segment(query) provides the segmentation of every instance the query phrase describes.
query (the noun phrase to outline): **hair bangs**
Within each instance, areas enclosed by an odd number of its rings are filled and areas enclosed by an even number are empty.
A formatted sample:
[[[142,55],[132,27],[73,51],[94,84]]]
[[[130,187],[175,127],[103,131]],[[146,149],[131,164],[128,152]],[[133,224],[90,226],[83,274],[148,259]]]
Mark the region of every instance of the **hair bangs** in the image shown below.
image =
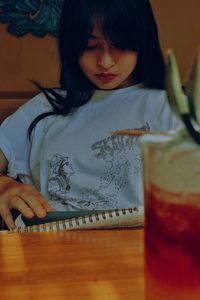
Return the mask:
[[[141,38],[141,33],[138,24],[137,15],[134,15],[133,1],[126,1],[122,0],[117,1],[113,0],[105,1],[95,1],[97,5],[94,5],[93,20],[93,26],[95,21],[98,21],[103,33],[106,40],[112,44],[115,48],[123,50],[128,50],[137,51],[139,42]],[[122,22],[118,21],[122,19]]]
[[[126,24],[112,22],[115,21],[110,19],[105,20],[105,17],[102,21],[102,28],[105,39],[115,47],[116,49],[125,50],[137,51],[138,47],[138,39],[140,39],[140,37],[137,32],[130,27],[125,25],[129,25],[127,21]]]

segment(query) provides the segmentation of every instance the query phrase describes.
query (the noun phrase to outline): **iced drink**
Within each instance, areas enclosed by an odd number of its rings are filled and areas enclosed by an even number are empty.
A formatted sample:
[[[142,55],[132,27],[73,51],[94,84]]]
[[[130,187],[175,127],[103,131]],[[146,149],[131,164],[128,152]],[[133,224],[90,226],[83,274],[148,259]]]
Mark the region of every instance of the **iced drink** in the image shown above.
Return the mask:
[[[175,138],[167,137],[143,137],[141,141],[144,172],[145,210],[145,260],[146,300],[200,300],[200,146],[196,144],[182,129]]]

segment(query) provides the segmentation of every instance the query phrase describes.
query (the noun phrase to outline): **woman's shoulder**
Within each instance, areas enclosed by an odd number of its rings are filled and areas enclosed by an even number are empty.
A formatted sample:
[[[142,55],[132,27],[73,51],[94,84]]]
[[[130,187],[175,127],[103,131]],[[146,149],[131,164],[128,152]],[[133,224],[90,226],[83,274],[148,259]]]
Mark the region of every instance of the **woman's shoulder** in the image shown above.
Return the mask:
[[[158,106],[157,107],[165,105],[169,106],[168,105],[166,91],[162,89],[158,89],[150,88],[147,87],[142,84],[139,85],[130,87],[130,88],[126,90],[124,96],[127,100],[128,101],[134,105],[149,106],[154,107]]]
[[[150,88],[141,83],[142,84],[137,84],[123,89],[124,95],[126,95],[130,97],[142,98],[144,101],[153,100],[154,98],[154,101],[165,101],[167,100],[166,91],[163,89]]]
[[[41,114],[48,111],[52,111],[53,109],[53,108],[50,102],[47,98],[44,93],[40,93],[38,94],[29,100],[23,105],[19,108],[21,109],[27,113],[33,114],[32,113],[36,114]],[[59,95],[60,96],[65,97],[66,93],[66,92],[60,89],[56,88],[54,89],[52,89],[54,93]],[[51,99],[55,98],[55,96],[52,96],[54,95],[50,93],[49,95]],[[48,94],[48,91],[47,92]]]
[[[137,93],[135,98],[137,107],[142,107],[143,109],[143,113],[146,113],[151,119],[160,120],[160,119],[168,121],[169,120],[174,120],[172,121],[176,123],[178,122],[173,113],[169,104],[169,103],[166,90],[162,89],[158,89],[148,88],[144,86],[141,86],[137,88]],[[132,109],[135,109],[135,105],[134,108]]]
[[[7,117],[1,125],[5,126],[5,125],[9,124],[13,124],[19,122],[22,124],[31,124],[32,121],[38,116],[43,113],[47,112],[52,111],[52,107],[51,105],[43,93],[39,93],[19,107],[14,113]]]
[[[34,112],[33,111],[43,112],[43,111],[51,109],[51,106],[49,102],[43,93],[40,93],[38,94],[29,100],[19,108],[26,111]]]
[[[43,93],[40,93],[38,94],[29,100],[18,109],[15,114],[20,114],[29,122],[31,121],[39,115],[46,112],[52,111],[53,109],[50,103],[47,99]]]
[[[14,113],[10,115],[5,119],[1,125],[3,126],[7,126],[9,124],[13,124],[19,122],[21,122],[21,124],[25,124],[23,122],[30,124],[38,115],[48,111],[52,110],[52,108],[50,104],[42,92],[29,100],[19,107]]]
[[[168,106],[168,102],[167,95],[166,91],[163,89],[149,88],[142,85],[141,86],[137,88],[137,93],[136,97],[145,105],[149,106],[154,107],[156,106],[157,108],[163,106]]]
[[[165,99],[166,101],[166,91],[163,89],[151,88],[147,87],[143,84],[141,84],[137,86],[137,89],[138,93],[141,93],[141,95],[144,95],[149,97],[150,98],[152,97],[158,99]]]

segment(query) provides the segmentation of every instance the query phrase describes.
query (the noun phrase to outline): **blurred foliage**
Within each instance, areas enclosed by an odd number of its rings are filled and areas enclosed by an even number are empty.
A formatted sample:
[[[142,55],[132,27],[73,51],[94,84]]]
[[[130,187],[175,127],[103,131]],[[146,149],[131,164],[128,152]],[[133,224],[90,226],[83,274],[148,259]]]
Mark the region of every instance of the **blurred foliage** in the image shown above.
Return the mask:
[[[47,34],[50,34],[57,37],[58,33],[59,23],[63,0],[0,0],[0,23],[8,23],[8,31],[12,34],[19,37],[23,36],[29,32],[37,36],[41,37]]]

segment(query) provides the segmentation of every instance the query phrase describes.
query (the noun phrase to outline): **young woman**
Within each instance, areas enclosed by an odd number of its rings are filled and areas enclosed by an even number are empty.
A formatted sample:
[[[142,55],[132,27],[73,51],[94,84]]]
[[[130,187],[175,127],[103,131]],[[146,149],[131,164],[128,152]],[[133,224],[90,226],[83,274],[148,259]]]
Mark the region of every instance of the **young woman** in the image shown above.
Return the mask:
[[[5,121],[0,128],[0,173],[8,173],[0,175],[0,214],[10,229],[15,227],[11,212],[12,208],[16,209],[26,217],[31,218],[35,215],[42,218],[48,210],[67,210],[124,208],[143,205],[140,153],[138,137],[112,135],[113,131],[121,129],[134,128],[133,129],[166,131],[175,128],[176,121],[170,112],[163,89],[164,83],[164,63],[159,43],[156,23],[148,0],[65,0],[60,25],[59,44],[60,62],[61,66],[60,89],[47,89],[41,88],[43,92],[27,103]],[[16,178],[20,179],[22,183],[16,182]]]

